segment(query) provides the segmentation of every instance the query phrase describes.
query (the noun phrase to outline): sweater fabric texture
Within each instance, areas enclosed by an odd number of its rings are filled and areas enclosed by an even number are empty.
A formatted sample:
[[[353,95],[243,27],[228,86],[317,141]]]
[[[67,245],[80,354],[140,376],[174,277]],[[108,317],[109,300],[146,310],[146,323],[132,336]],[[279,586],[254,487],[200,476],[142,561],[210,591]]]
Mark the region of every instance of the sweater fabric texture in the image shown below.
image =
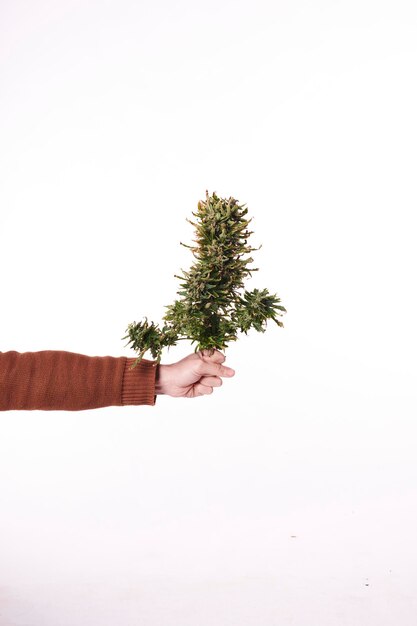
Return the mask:
[[[138,405],[156,405],[155,385],[158,363],[144,359],[134,368],[130,369],[136,358],[104,356],[90,356],[64,351],[45,350],[45,351],[20,353],[15,351],[0,353],[0,410],[31,410],[78,411],[113,406]]]

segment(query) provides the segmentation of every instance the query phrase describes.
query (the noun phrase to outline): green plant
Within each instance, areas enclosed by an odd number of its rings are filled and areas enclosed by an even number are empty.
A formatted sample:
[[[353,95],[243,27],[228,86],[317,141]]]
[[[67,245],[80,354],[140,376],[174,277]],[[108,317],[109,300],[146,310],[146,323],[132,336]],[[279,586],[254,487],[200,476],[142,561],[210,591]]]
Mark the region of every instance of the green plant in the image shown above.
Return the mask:
[[[148,349],[159,364],[163,348],[175,345],[179,340],[186,339],[196,344],[195,352],[203,349],[222,350],[228,347],[228,342],[237,340],[237,331],[246,333],[252,327],[261,332],[265,332],[267,320],[271,319],[280,327],[284,324],[277,318],[287,312],[275,295],[270,295],[266,289],[240,292],[244,285],[244,279],[259,268],[247,267],[254,259],[247,254],[259,249],[247,245],[247,241],[252,232],[247,229],[251,220],[244,219],[248,209],[233,198],[225,199],[219,198],[215,192],[210,196],[206,190],[206,201],[198,201],[198,211],[192,214],[197,221],[186,220],[196,228],[195,247],[179,242],[191,250],[196,260],[188,272],[182,270],[182,276],[173,275],[181,281],[177,300],[167,307],[162,328],[145,318],[143,322],[129,324],[124,338],[139,355],[133,366],[137,365]]]

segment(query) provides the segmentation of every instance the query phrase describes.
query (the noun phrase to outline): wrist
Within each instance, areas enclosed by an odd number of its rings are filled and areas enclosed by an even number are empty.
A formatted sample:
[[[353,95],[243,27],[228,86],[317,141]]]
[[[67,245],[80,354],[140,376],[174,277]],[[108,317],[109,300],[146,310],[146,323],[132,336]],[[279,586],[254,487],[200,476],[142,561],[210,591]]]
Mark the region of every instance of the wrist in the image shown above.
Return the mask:
[[[158,395],[164,395],[165,391],[164,390],[165,370],[167,366],[165,365],[159,364],[156,366],[155,387],[155,394]]]

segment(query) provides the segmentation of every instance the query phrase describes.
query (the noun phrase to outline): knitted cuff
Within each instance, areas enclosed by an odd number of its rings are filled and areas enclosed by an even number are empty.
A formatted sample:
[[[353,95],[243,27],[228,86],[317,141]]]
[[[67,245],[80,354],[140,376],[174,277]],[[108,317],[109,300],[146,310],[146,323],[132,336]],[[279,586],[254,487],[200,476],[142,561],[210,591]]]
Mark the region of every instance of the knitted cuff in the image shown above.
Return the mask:
[[[157,363],[143,358],[135,368],[131,369],[132,364],[135,362],[136,358],[126,358],[125,366],[122,383],[121,401],[122,405],[155,405],[156,400],[155,389],[155,380],[157,368]]]

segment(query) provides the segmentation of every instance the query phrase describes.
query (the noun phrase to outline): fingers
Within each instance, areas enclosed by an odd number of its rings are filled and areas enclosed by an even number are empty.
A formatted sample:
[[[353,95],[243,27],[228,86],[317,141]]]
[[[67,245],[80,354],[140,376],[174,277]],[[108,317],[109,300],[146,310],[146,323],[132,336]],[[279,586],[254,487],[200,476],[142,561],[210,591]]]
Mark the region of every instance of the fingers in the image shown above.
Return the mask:
[[[213,393],[213,387],[220,387],[223,383],[220,377],[214,376],[202,376],[199,382],[194,385],[194,397],[204,395],[209,395]]]
[[[200,365],[200,371],[202,376],[233,377],[235,373],[233,369],[218,363],[204,362]]]
[[[222,363],[224,362],[226,358],[224,354],[217,350],[215,350],[212,355],[210,349],[203,349],[205,350],[200,350],[198,354],[199,354],[201,358],[208,359],[210,360],[210,362]]]
[[[202,375],[212,375],[225,377],[229,377],[234,376],[235,372],[232,368],[222,365],[221,365],[225,360],[225,355],[215,349],[214,353],[211,355],[209,354],[210,350],[203,350],[198,352],[199,355],[202,360],[200,366],[200,370]]]
[[[222,386],[223,382],[220,377],[216,376],[202,376],[199,382],[204,385],[212,387],[218,387]]]
[[[194,354],[194,358],[198,356],[197,360],[194,360],[195,367],[195,372],[199,379],[193,386],[192,394],[188,397],[194,397],[204,395],[208,395],[213,393],[213,387],[219,387],[223,384],[222,377],[230,377],[234,376],[235,372],[232,368],[222,365],[226,358],[224,354],[217,350],[212,352],[208,349],[203,349]]]
[[[197,396],[205,395],[209,395],[213,393],[213,389],[211,386],[207,386],[201,383],[197,383],[194,387],[194,395]]]

